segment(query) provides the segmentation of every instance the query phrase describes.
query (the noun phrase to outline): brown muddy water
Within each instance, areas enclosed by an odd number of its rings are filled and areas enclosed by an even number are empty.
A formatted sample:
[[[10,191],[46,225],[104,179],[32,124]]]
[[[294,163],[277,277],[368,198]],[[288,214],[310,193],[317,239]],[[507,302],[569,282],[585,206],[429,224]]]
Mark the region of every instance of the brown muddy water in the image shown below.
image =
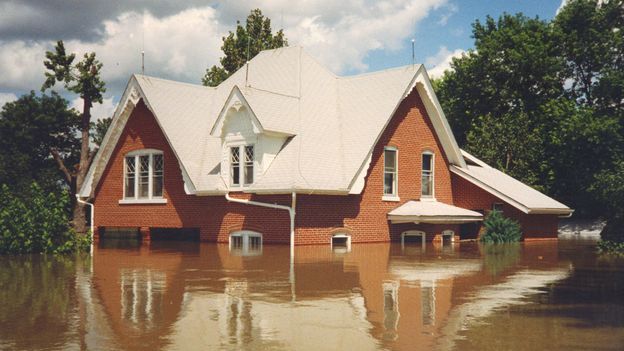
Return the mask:
[[[292,265],[288,246],[267,246],[244,257],[240,252],[230,252],[227,245],[166,242],[153,242],[147,245],[129,241],[103,241],[95,249],[93,257],[0,256],[0,350],[216,350],[530,350],[624,350],[624,260],[596,256],[593,242],[574,240],[560,240],[556,242],[531,243],[499,247],[484,247],[470,242],[449,247],[364,244],[334,251],[328,246],[297,247]]]

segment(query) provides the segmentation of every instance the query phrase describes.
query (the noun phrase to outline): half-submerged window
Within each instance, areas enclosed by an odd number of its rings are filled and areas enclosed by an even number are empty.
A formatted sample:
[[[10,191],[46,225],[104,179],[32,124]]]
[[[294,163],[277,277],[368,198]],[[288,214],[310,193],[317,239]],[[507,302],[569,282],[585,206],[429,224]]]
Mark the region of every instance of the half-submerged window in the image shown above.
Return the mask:
[[[431,152],[426,152],[422,154],[422,171],[421,184],[422,186],[421,191],[421,195],[427,197],[433,197],[434,181],[434,156]]]
[[[145,150],[131,153],[125,157],[124,199],[143,199],[162,198],[163,194],[163,185],[164,165],[162,152],[153,150]]]
[[[392,147],[386,147],[384,150],[384,196],[395,197],[398,195],[397,188],[397,177],[398,173],[397,160],[397,150]]]
[[[258,255],[262,253],[262,235],[259,233],[251,231],[238,231],[240,232],[235,232],[230,235],[229,245],[231,253],[239,254],[245,256],[249,256]]]
[[[254,149],[254,145],[245,145],[239,146],[230,147],[231,180],[231,185],[236,186],[241,186],[241,178],[244,185],[251,185],[254,181],[254,164],[255,158]]]

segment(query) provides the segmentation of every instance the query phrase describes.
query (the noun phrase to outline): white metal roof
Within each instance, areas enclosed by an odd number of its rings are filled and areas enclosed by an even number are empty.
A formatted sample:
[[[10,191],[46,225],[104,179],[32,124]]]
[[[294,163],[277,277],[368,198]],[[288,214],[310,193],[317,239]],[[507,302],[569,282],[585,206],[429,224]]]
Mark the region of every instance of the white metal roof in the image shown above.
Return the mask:
[[[469,164],[463,168],[452,166],[450,171],[507,202],[525,213],[536,214],[549,214],[568,215],[572,213],[572,209],[506,174],[494,168],[489,166],[482,161],[462,150],[463,155]]]
[[[465,163],[433,91],[424,68],[420,65],[414,65],[349,77],[338,77],[323,67],[299,47],[288,47],[262,52],[216,88],[176,82],[138,75],[132,77],[115,113],[111,127],[96,157],[79,195],[87,197],[92,194],[134,106],[142,99],[154,115],[176,155],[189,193],[210,194],[227,192],[225,182],[215,174],[221,159],[220,140],[214,129],[222,112],[233,92],[239,91],[264,130],[292,136],[255,184],[245,191],[274,193],[295,191],[306,192],[347,194],[357,178],[365,176],[368,160],[375,144],[401,102],[412,89],[417,89],[426,107],[448,159],[453,164],[463,167]]]
[[[388,213],[388,219],[393,223],[462,223],[480,221],[483,219],[483,214],[436,201],[409,201],[404,204],[394,209]]]

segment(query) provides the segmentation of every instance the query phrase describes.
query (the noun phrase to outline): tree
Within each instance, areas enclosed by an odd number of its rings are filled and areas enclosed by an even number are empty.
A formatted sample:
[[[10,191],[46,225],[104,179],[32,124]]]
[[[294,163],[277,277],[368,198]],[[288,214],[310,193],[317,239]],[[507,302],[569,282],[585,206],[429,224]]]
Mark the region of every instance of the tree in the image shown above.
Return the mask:
[[[597,196],[604,204],[605,210],[603,214],[607,222],[601,233],[602,240],[620,244],[619,251],[624,251],[624,159],[618,159],[611,170],[605,170],[597,174],[592,189]]]
[[[79,162],[80,141],[77,137],[80,123],[80,118],[76,111],[68,107],[68,102],[56,93],[38,96],[32,91],[28,94],[21,96],[18,100],[5,104],[0,112],[0,179],[0,184],[7,184],[16,194],[30,187],[31,183],[36,182],[46,191],[58,191],[66,180],[51,155],[50,150],[54,149],[65,164],[73,165]]]
[[[588,106],[595,106],[603,112],[624,109],[624,0],[613,0],[609,1],[595,0],[571,0],[560,11],[553,22],[557,35],[557,44],[565,59],[566,64],[565,69],[566,76],[570,85],[568,92],[571,97],[581,104]]]
[[[270,18],[265,18],[260,9],[254,9],[247,18],[245,27],[243,27],[238,20],[235,32],[229,31],[228,36],[222,38],[223,44],[221,48],[225,56],[220,58],[221,67],[214,65],[206,71],[206,75],[201,79],[204,86],[217,86],[240,68],[250,59],[254,57],[262,50],[273,49],[289,45],[282,29],[278,30],[274,35],[272,32]]]
[[[490,114],[494,118],[508,115],[527,114],[531,123],[541,117],[535,114],[544,102],[562,95],[562,68],[564,63],[553,40],[554,34],[549,24],[536,18],[528,18],[520,14],[515,15],[503,14],[497,21],[488,16],[484,24],[477,20],[473,25],[473,36],[475,40],[475,49],[460,57],[452,60],[452,71],[446,71],[437,91],[442,105],[460,145],[465,144],[468,132],[471,128],[474,119]]]
[[[78,94],[83,100],[83,109],[80,122],[81,144],[78,166],[67,165],[58,149],[52,147],[49,151],[63,173],[68,184],[73,194],[81,188],[89,166],[95,153],[89,149],[91,109],[94,103],[102,103],[103,94],[105,90],[105,83],[99,78],[102,65],[96,58],[95,53],[85,53],[82,61],[74,64],[75,54],[67,54],[62,40],[58,41],[54,52],[46,52],[47,60],[43,63],[48,70],[45,74],[46,79],[42,87],[42,91],[52,88],[57,82],[62,83],[68,91]],[[77,232],[85,232],[85,216],[84,205],[72,199],[73,203],[73,225]]]
[[[92,141],[99,149],[107,132],[112,122],[112,117],[107,117],[102,119],[97,120],[95,123],[91,122],[92,136]]]

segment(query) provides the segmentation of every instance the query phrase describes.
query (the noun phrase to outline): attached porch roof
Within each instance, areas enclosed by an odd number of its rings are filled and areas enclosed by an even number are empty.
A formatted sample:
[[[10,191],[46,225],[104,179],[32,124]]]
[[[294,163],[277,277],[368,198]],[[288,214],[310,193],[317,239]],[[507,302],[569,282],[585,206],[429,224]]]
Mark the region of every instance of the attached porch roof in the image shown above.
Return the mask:
[[[481,221],[484,216],[480,213],[476,212],[435,201],[409,201],[404,204],[394,209],[388,213],[388,218],[393,224],[404,223],[442,223],[446,224],[453,223],[464,223]]]

